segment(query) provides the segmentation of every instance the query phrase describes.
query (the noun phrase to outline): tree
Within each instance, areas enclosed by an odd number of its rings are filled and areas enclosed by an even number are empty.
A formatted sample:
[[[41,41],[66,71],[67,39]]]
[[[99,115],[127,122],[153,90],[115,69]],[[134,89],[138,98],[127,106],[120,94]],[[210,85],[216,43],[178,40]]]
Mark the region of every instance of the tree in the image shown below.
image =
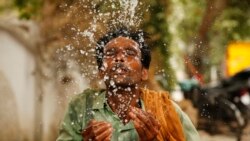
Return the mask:
[[[155,80],[155,75],[156,75],[160,76],[158,78],[162,88],[169,90],[173,90],[175,86],[176,78],[172,68],[170,64],[171,51],[170,51],[169,47],[171,40],[171,35],[169,34],[167,16],[168,18],[168,11],[169,3],[168,1],[160,0],[153,0],[155,1],[150,1],[149,5],[150,5],[149,11],[150,12],[145,15],[145,20],[143,24],[144,29],[151,35],[151,44],[153,51],[153,59],[151,64],[152,64],[150,76],[150,80]],[[160,89],[157,83],[158,82],[151,82],[152,88],[156,88]]]
[[[197,35],[197,38],[195,42],[195,48],[192,54],[192,62],[199,72],[204,72],[205,66],[205,62],[204,60],[206,59],[205,56],[208,56],[209,52],[208,47],[209,49],[208,40],[208,34],[215,20],[222,12],[225,8],[227,3],[227,0],[207,0],[205,14],[204,12],[203,18],[199,27]]]
[[[186,53],[178,53],[183,56],[185,54],[188,56],[190,61],[195,67],[198,72],[204,75],[206,81],[209,81],[209,76],[210,66],[215,66],[219,67],[222,63],[225,52],[226,47],[229,42],[236,40],[249,40],[249,36],[250,31],[249,24],[249,8],[250,2],[247,0],[240,1],[234,0],[220,0],[222,1],[211,0],[203,1],[197,0],[190,1],[184,0],[171,1],[170,5],[171,9],[169,20],[169,24],[171,29],[171,33],[174,43],[171,43],[171,48],[175,48],[181,45],[182,49],[180,49]]]

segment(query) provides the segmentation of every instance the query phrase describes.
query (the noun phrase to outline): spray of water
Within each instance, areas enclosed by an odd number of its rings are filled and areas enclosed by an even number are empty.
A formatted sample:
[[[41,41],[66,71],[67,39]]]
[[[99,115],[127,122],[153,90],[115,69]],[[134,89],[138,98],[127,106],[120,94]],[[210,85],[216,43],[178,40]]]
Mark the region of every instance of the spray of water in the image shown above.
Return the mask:
[[[69,40],[68,44],[64,47],[63,51],[61,48],[58,52],[63,52],[71,55],[67,55],[78,61],[82,68],[83,75],[91,79],[96,79],[97,70],[95,58],[95,45],[98,39],[109,30],[116,29],[119,27],[124,26],[135,29],[139,27],[143,20],[143,16],[148,10],[149,6],[144,6],[147,4],[140,0],[80,0],[76,5],[64,4],[60,6],[69,11],[64,15],[67,16],[72,15],[72,10],[77,11],[73,18],[77,18],[81,16],[86,16],[83,18],[81,17],[84,21],[70,25],[69,29],[74,35],[69,36],[65,34],[65,39]],[[77,56],[80,56],[81,59],[78,59]],[[76,51],[78,53],[72,53]],[[79,8],[74,8],[74,6],[77,7]],[[64,58],[62,56],[62,61]]]

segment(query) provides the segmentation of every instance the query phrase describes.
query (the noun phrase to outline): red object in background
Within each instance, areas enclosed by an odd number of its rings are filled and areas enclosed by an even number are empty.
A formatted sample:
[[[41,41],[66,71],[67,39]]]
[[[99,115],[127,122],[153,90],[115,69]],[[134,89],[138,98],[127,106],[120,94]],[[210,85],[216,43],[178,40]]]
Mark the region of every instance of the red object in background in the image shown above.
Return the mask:
[[[184,58],[185,64],[186,64],[188,69],[191,73],[193,77],[197,80],[198,80],[199,83],[202,87],[204,84],[204,82],[203,75],[200,73],[198,71],[195,67],[191,62],[187,55],[185,55]]]

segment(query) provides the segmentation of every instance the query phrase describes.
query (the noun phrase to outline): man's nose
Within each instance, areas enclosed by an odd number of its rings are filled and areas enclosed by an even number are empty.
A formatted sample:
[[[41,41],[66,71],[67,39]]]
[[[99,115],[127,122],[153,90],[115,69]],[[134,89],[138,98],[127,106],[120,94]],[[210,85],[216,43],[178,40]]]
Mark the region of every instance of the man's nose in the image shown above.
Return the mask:
[[[125,57],[123,53],[121,52],[117,54],[115,58],[115,62],[124,62],[124,57]]]

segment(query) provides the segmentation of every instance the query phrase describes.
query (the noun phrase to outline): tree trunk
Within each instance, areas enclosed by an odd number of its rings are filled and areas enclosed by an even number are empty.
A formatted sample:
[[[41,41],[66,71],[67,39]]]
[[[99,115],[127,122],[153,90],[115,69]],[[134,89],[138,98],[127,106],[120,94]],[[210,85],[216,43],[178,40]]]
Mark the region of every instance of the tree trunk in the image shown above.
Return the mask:
[[[195,48],[192,55],[192,62],[197,69],[197,71],[202,73],[203,72],[205,67],[204,64],[204,59],[205,55],[206,57],[208,56],[209,48],[208,42],[209,40],[207,35],[217,16],[218,17],[220,15],[225,8],[227,4],[227,0],[207,0],[207,5],[206,10],[202,19],[201,24],[198,30],[198,34],[196,39],[195,42]]]

